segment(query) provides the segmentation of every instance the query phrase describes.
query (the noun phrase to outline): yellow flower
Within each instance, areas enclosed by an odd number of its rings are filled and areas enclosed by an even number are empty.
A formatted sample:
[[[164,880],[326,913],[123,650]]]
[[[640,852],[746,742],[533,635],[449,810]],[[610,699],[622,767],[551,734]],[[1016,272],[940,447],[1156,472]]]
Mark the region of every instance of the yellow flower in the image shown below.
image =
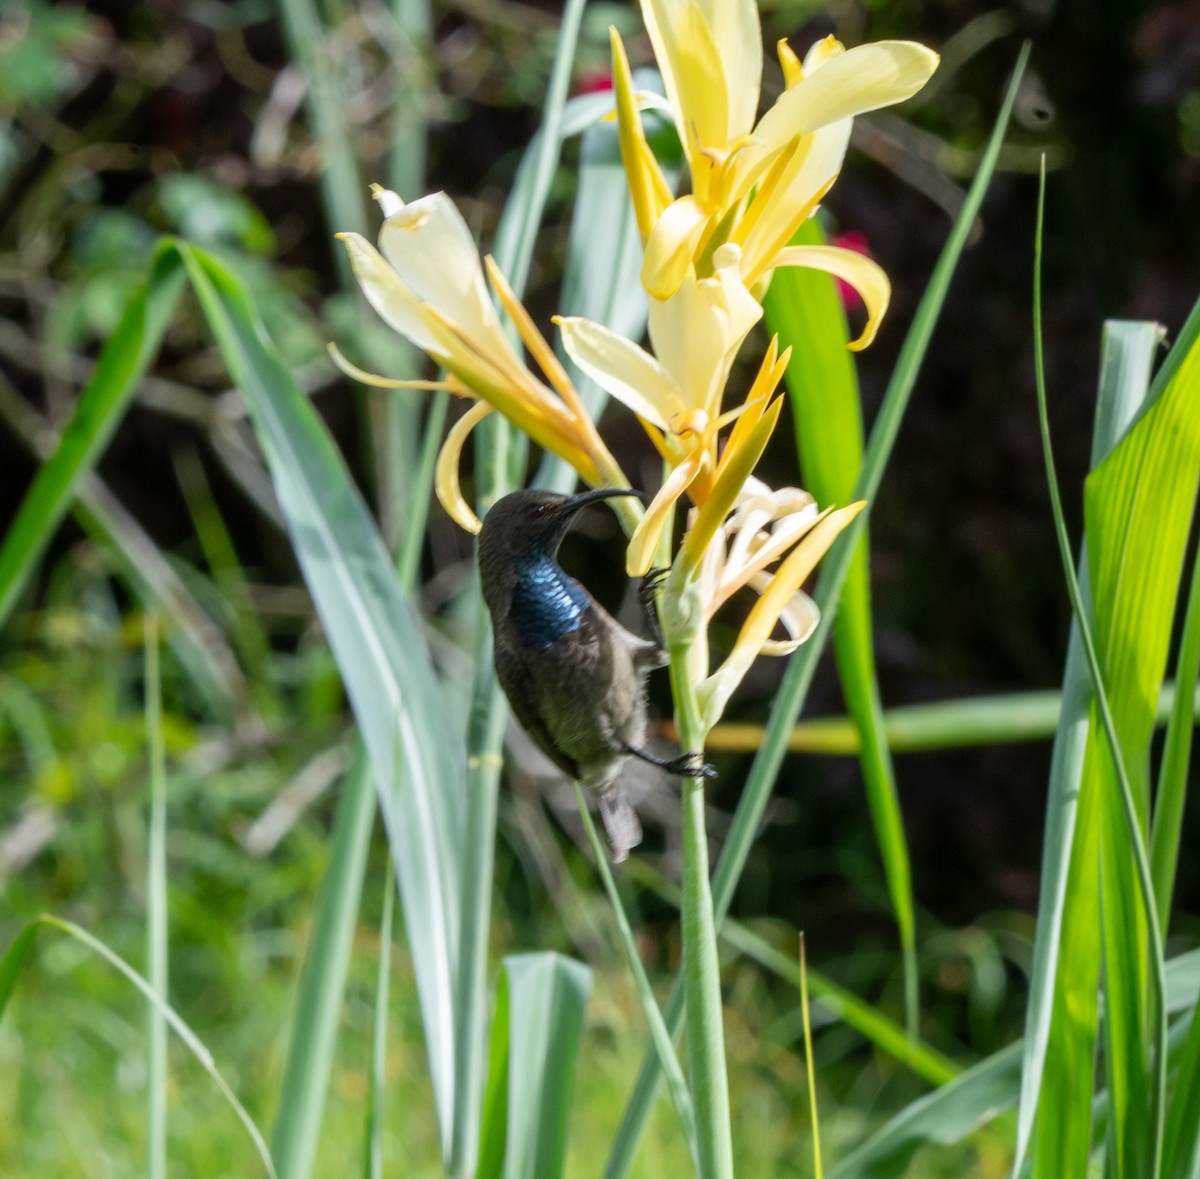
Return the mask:
[[[677,498],[690,488],[697,504],[706,499],[717,469],[717,432],[755,402],[765,403],[783,373],[781,367],[767,390],[755,387],[743,408],[722,416],[721,404],[729,374],[740,345],[763,312],[740,281],[738,247],[724,246],[711,277],[699,279],[689,274],[669,300],[650,302],[648,328],[653,354],[597,323],[576,316],[557,319],[565,349],[580,369],[638,416],[672,470],[630,541],[628,561],[630,573],[642,574],[650,567],[659,537]]]
[[[476,532],[481,525],[463,496],[458,481],[459,458],[471,429],[494,408],[541,446],[566,459],[589,485],[629,486],[556,357],[490,257],[482,265],[471,233],[454,203],[442,192],[406,204],[393,191],[373,188],[386,218],[379,234],[379,251],[357,233],[341,234],[363,293],[383,319],[450,373],[445,382],[395,381],[362,372],[334,353],[343,368],[358,379],[385,387],[440,387],[479,401],[450,431],[437,464],[436,489],[444,507],[462,527]],[[488,282],[547,380],[534,376],[512,345],[492,305]]]
[[[718,249],[727,242],[741,246],[741,281],[761,297],[776,267],[795,265],[825,269],[857,287],[867,306],[869,323],[854,348],[864,347],[874,336],[891,292],[881,268],[861,255],[832,247],[788,247],[789,240],[827,192],[841,169],[853,116],[905,100],[922,87],[937,66],[937,55],[921,44],[899,41],[872,43],[846,50],[832,36],[814,46],[802,64],[782,41],[778,49],[788,88],[761,118],[755,121],[762,70],[760,31],[755,0],[642,0],[643,14],[663,77],[668,108],[675,122],[691,172],[692,192],[675,200],[644,137],[638,108],[654,101],[634,95],[630,70],[619,38],[612,32],[614,84],[623,158],[646,250],[642,274],[643,285],[654,298],[669,299],[692,269],[701,277],[711,273]]]

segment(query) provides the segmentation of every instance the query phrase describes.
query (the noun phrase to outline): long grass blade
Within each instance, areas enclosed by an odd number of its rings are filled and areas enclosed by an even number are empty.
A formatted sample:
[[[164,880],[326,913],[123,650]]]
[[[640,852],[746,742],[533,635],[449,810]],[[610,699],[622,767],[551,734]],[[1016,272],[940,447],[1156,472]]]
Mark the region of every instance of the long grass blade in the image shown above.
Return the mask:
[[[713,896],[719,922],[725,916],[786,752],[787,738],[801,710],[866,517],[865,511],[844,531],[825,558],[814,595],[823,617],[815,633],[791,659],[774,702],[764,741],[753,765],[713,877]],[[903,347],[870,438],[853,498],[873,498],[881,480],[954,271],[993,174],[1029,51],[1026,45],[1020,55],[978,171],[933,272]],[[623,1119],[605,1171],[606,1179],[627,1176],[658,1082],[657,1056],[648,1055]],[[682,990],[674,986],[663,1016],[673,1033],[682,1015]]]
[[[334,53],[333,38],[324,26],[315,0],[282,0],[279,7],[289,55],[301,69],[305,82],[305,100],[309,121],[321,154],[319,178],[323,202],[331,232],[349,231],[366,232],[365,189],[360,178],[354,145],[344,114],[348,107]],[[353,289],[353,280],[344,251],[336,250],[335,256],[347,289]]]
[[[490,1096],[476,1179],[558,1179],[563,1174],[567,1128],[575,1066],[592,975],[585,965],[551,952],[508,956],[504,961],[497,1006],[488,1090]]]
[[[1162,1175],[1167,1179],[1194,1179],[1200,1172],[1200,1120],[1195,1115],[1200,1106],[1200,1021],[1197,1017],[1197,1008],[1193,1006],[1190,1028],[1179,1065],[1165,1128]]]
[[[127,979],[159,1013],[210,1077],[249,1135],[270,1179],[278,1179],[266,1142],[255,1123],[217,1067],[212,1055],[199,1038],[150,983],[118,955],[80,926],[56,917],[44,915],[28,923],[19,933],[0,960],[0,1017],[2,1017],[22,972],[30,958],[40,929],[55,929],[72,937],[103,959]]]
[[[1035,1172],[1048,1174],[1085,1166],[1091,1142],[1100,955],[1099,872],[1099,815],[1094,796],[1082,793],[1091,731],[1091,684],[1078,626],[1073,624],[1068,644],[1059,717],[1051,763],[1037,925],[1027,1013],[1015,1170],[1019,1169],[1034,1130],[1034,1113],[1043,1099],[1047,1110],[1037,1129]],[[1158,334],[1153,325],[1112,323],[1104,331],[1092,452],[1093,467],[1104,460],[1135,415],[1143,399]],[[1085,541],[1079,559],[1081,593],[1091,597]]]
[[[829,1173],[829,1179],[890,1179],[905,1174],[909,1163],[916,1151],[930,1143],[949,1144],[959,1142],[1015,1101],[1019,1083],[1022,1057],[1021,1046],[1018,1042],[977,1064],[952,1081],[908,1106],[865,1142],[845,1156]]]
[[[437,79],[432,62],[432,16],[429,0],[390,0],[395,43],[390,47],[396,86],[392,104],[392,144],[387,160],[386,186],[398,193],[405,202],[425,195],[427,178],[428,128],[427,117],[436,92]],[[422,459],[413,443],[420,433],[421,407],[419,399],[393,395],[381,390],[369,390],[366,398],[381,421],[375,448],[380,524],[389,548],[398,553],[404,546],[417,547],[424,536],[431,478],[422,471]],[[419,376],[424,357],[399,336],[388,340],[387,373],[398,376]],[[446,394],[438,393],[431,404],[425,425],[445,415]],[[370,348],[369,354],[373,359],[382,349]]]
[[[799,938],[799,981],[800,1001],[803,1023],[803,1035],[805,1066],[809,1098],[813,1142],[814,1170],[815,1179],[823,1179],[823,1165],[820,1145],[819,1116],[809,1002],[805,941],[803,932]]]
[[[496,234],[494,254],[514,291],[520,296],[526,285],[538,231],[561,149],[568,92],[586,0],[566,0],[557,37],[555,58],[547,85],[547,94],[538,135],[522,160]]]
[[[1116,1175],[1160,1175],[1166,1096],[1167,1034],[1163,939],[1158,919],[1136,788],[1126,761],[1101,661],[1103,651],[1111,673],[1116,635],[1106,624],[1119,615],[1128,584],[1116,586],[1103,560],[1091,559],[1096,617],[1103,648],[1097,646],[1080,586],[1073,567],[1050,441],[1043,361],[1041,314],[1041,260],[1046,168],[1043,161],[1034,256],[1034,345],[1039,417],[1045,462],[1058,543],[1069,594],[1092,681],[1094,709],[1103,723],[1108,761],[1118,789],[1114,800],[1111,788],[1097,797],[1101,807],[1121,814],[1123,830],[1114,818],[1102,823],[1101,866],[1105,952],[1106,1041],[1108,1049],[1109,1103]],[[1156,427],[1164,418],[1154,412],[1164,404],[1173,408],[1169,393],[1178,384],[1188,390],[1191,381],[1171,381],[1169,386],[1093,475],[1102,486],[1105,471],[1123,471],[1126,456],[1148,436],[1157,442]],[[1114,680],[1120,717],[1127,720],[1134,710],[1130,697],[1136,686]],[[1127,536],[1092,530],[1093,544],[1128,543]],[[1127,940],[1141,933],[1142,919],[1149,938],[1149,961],[1145,961],[1145,940]],[[1152,1039],[1148,1054],[1142,1033],[1143,1019]],[[1143,995],[1143,970],[1149,976],[1151,991]],[[1098,746],[1093,725],[1091,742]],[[1093,506],[1093,524],[1100,508]],[[1127,1101],[1117,1086],[1125,1086]],[[1194,500],[1196,480],[1190,481]]]
[[[191,247],[178,246],[230,371],[250,408],[302,568],[344,678],[369,758],[393,852],[420,1000],[443,1149],[449,1155],[456,1098],[453,994],[459,943],[464,819],[463,759],[458,731],[439,704],[440,694],[413,609],[398,588],[391,560],[328,432],[269,346],[244,290],[217,260]]]
[[[157,994],[166,996],[168,992],[168,939],[166,841],[166,780],[158,624],[153,615],[147,615],[145,623],[145,719],[150,767],[150,810],[147,867],[147,908],[148,982]],[[148,1094],[147,1173],[150,1179],[164,1179],[166,1171],[167,1091],[167,1024],[160,1011],[151,1006],[149,1024],[147,1086]]]
[[[846,349],[851,337],[832,276],[812,269],[784,268],[775,275],[763,306],[769,328],[779,334],[781,346],[794,348],[786,374],[804,483],[821,506],[848,502],[863,459],[863,430],[858,382],[851,353]],[[901,942],[904,965],[905,1022],[912,1037],[917,1033],[919,994],[911,868],[893,765],[887,739],[873,650],[868,535],[865,529],[848,571],[832,639],[844,695],[860,741],[859,758],[878,845]],[[823,244],[826,239],[817,219],[810,219],[793,240],[798,244]]]
[[[387,1047],[389,1019],[389,996],[392,959],[393,918],[395,879],[393,865],[389,856],[383,890],[383,906],[379,934],[379,959],[376,984],[372,1047],[367,1105],[366,1134],[363,1179],[383,1179],[383,1137]]]
[[[889,708],[883,713],[884,731],[889,748],[895,753],[947,749],[1042,740],[1054,736],[1062,714],[1062,692],[1055,690],[1034,691],[962,698]],[[788,740],[788,751],[824,755],[855,755],[861,747],[857,727],[846,715],[802,720],[792,730]],[[711,731],[705,746],[711,750],[754,752],[761,746],[765,729],[763,725],[733,723],[718,725]],[[1185,734],[1200,715],[1200,694],[1195,685],[1177,701],[1174,681],[1166,682],[1158,703],[1155,723],[1161,727],[1178,711]]]
[[[188,449],[174,454],[176,475],[198,540],[214,581],[229,609],[231,639],[248,673],[249,691],[259,712],[270,717],[282,716],[283,708],[273,677],[271,640],[254,604],[245,570],[240,561],[232,537],[213,496],[202,462],[194,450]]]
[[[1151,836],[1151,866],[1159,915],[1165,930],[1169,924],[1183,823],[1190,758],[1196,714],[1188,699],[1195,697],[1200,670],[1200,557],[1199,553],[1194,562],[1183,631],[1177,658],[1175,683],[1180,689],[1171,693],[1170,714],[1155,799]],[[1164,709],[1160,701],[1159,717]]]
[[[301,972],[281,1088],[280,1104],[272,1132],[272,1153],[281,1179],[307,1179],[312,1173],[318,1145],[351,954],[377,800],[370,767],[361,747],[344,781],[333,829],[328,861],[311,938]]]
[[[139,523],[91,467],[103,446],[73,476],[69,470],[73,442],[64,452],[61,438],[49,423],[0,376],[0,417],[44,465],[22,510],[32,505],[47,469],[55,469],[73,483],[71,511],[87,535],[102,550],[113,569],[146,612],[154,612],[171,623],[165,636],[179,663],[214,715],[226,720],[243,712],[247,682],[220,629],[200,606],[177,571]],[[49,539],[62,516],[55,510],[42,519],[41,545]],[[78,409],[68,434],[80,420]],[[55,478],[47,484],[54,496]]]
[[[933,1085],[944,1085],[962,1071],[955,1062],[926,1044],[909,1036],[904,1027],[825,975],[808,967],[807,972],[808,983],[817,1002],[830,1016],[843,1022],[879,1049],[904,1064]],[[737,920],[727,916],[721,926],[720,937],[725,944],[755,961],[788,984],[795,983],[795,960],[774,943]],[[631,860],[625,868],[639,883],[673,905],[679,905],[679,887],[641,860]],[[775,942],[785,942],[796,936],[796,931],[788,929],[780,933]]]
[[[669,1094],[678,1115],[694,1161],[699,1166],[693,1105],[686,1080],[642,962],[608,862],[608,856],[600,840],[581,788],[576,781],[576,798],[583,824],[603,885],[608,896],[643,1009],[665,1078]]]
[[[183,284],[183,273],[172,250],[157,253],[149,281],[129,302],[114,333],[102,350],[94,375],[81,394],[75,411],[52,457],[41,466],[0,548],[0,626],[7,617],[53,534],[71,504],[81,477],[94,466],[124,415],[136,388],[157,350]]]

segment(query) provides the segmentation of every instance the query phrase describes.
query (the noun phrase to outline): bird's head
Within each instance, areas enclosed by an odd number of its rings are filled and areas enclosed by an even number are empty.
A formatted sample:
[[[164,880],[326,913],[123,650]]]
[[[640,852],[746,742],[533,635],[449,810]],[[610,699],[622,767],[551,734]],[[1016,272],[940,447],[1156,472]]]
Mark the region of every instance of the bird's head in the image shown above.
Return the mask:
[[[576,514],[587,505],[608,498],[627,496],[645,499],[645,494],[631,489],[603,488],[569,496],[541,489],[531,488],[510,493],[498,500],[486,514],[478,541],[481,567],[514,560],[526,555],[553,557]]]

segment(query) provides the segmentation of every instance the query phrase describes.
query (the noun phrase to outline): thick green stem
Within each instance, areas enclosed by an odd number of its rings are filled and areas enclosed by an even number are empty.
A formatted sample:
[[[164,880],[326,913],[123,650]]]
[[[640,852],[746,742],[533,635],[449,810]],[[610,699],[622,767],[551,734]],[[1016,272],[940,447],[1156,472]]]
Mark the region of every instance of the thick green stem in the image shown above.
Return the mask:
[[[733,1164],[717,941],[710,882],[706,827],[704,778],[682,778],[683,862],[681,896],[683,971],[690,1084],[696,1124],[700,1179],[733,1179]],[[677,722],[684,751],[702,753],[705,732],[696,694],[698,651],[695,644],[704,640],[693,631],[670,642],[671,676]]]

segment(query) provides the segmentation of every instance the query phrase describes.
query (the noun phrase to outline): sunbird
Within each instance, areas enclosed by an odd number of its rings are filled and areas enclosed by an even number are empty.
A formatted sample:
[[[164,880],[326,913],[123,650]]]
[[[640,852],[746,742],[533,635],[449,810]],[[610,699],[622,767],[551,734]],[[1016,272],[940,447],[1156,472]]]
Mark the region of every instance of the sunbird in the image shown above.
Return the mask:
[[[641,596],[654,639],[643,639],[624,628],[555,560],[559,546],[577,512],[594,501],[620,496],[644,498],[639,491],[606,488],[569,496],[536,488],[504,495],[486,514],[478,541],[478,561],[483,595],[493,623],[495,671],[515,715],[532,739],[563,772],[595,792],[614,861],[622,862],[643,837],[640,822],[618,779],[630,755],[685,777],[714,777],[716,772],[694,752],[666,760],[643,750],[646,726],[646,674],[668,662],[653,608],[654,571],[643,581]]]

